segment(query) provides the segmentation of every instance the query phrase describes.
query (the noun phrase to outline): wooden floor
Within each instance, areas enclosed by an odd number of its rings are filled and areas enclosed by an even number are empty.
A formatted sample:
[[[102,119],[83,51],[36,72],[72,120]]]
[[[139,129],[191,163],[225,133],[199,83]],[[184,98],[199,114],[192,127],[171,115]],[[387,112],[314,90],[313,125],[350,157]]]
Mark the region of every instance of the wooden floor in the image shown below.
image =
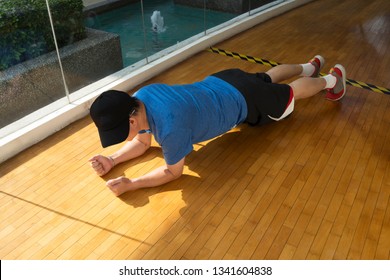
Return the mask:
[[[294,115],[284,121],[261,127],[241,126],[219,138],[197,145],[186,161],[185,175],[176,181],[161,187],[133,192],[117,198],[105,187],[105,181],[122,175],[133,177],[147,172],[164,162],[157,144],[143,157],[121,165],[103,178],[96,176],[89,167],[88,158],[97,153],[109,154],[117,148],[101,149],[96,129],[88,116],[0,165],[0,259],[390,259],[390,96],[350,86],[345,98],[337,103],[326,101],[322,93],[310,99],[297,102]],[[220,48],[284,63],[301,63],[320,53],[327,59],[326,72],[336,63],[341,63],[347,68],[348,78],[390,88],[390,1],[340,0],[324,0],[313,2],[257,26],[216,46]],[[187,83],[202,79],[207,75],[224,68],[237,67],[253,72],[270,69],[264,66],[204,51],[150,81],[152,82]]]

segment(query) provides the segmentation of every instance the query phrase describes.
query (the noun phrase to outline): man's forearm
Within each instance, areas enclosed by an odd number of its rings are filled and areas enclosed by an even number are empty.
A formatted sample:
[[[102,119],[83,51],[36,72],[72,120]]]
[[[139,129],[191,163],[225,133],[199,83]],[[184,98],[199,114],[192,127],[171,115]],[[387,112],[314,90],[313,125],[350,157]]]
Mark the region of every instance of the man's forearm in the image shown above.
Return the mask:
[[[128,191],[133,191],[137,189],[144,188],[159,186],[165,184],[178,178],[182,175],[184,167],[185,158],[180,160],[180,161],[173,165],[167,165],[161,166],[150,172],[140,177],[132,179],[129,179],[123,176],[118,178],[107,181],[107,185],[116,196],[118,196]]]
[[[145,152],[149,147],[135,138],[133,140],[128,142],[119,150],[111,155],[111,158],[114,160],[115,164],[121,163],[137,157],[145,153]]]
[[[140,177],[132,179],[132,184],[134,188],[138,189],[142,188],[153,187],[165,184],[178,178],[181,176],[182,172],[175,174],[171,171],[169,170],[167,166],[161,166],[150,172]]]

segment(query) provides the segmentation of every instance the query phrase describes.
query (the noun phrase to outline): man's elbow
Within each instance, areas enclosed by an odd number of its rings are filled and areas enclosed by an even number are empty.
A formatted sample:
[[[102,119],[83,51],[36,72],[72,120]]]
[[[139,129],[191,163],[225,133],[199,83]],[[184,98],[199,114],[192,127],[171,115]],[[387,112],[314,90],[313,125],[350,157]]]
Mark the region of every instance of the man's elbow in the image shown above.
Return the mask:
[[[167,168],[167,171],[171,178],[171,180],[175,180],[179,178],[180,178],[183,173],[183,168],[175,169],[173,169]]]
[[[167,165],[167,173],[168,171],[172,180],[178,179],[183,174],[184,168],[184,164],[185,158],[182,158],[180,161],[175,164],[171,165]]]
[[[169,169],[167,170],[170,175],[170,178],[171,176],[172,180],[176,180],[176,179],[180,178],[183,173],[183,170],[179,171],[181,170],[176,170],[174,171]]]
[[[173,175],[173,180],[175,180],[181,177],[183,173],[181,172],[179,173],[177,173]]]
[[[144,144],[143,148],[142,153],[143,154],[149,149],[151,145],[150,144],[148,145],[149,144]]]
[[[141,139],[135,138],[135,139],[138,143],[138,150],[140,151],[140,155],[144,154],[151,146],[151,142],[149,138],[149,141],[147,141],[143,139]]]

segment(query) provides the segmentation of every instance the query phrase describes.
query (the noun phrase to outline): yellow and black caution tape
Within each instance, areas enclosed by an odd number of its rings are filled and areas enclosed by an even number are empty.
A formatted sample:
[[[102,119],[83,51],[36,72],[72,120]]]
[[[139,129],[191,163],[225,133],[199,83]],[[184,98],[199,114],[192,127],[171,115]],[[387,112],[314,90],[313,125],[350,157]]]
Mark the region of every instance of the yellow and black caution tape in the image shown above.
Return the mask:
[[[379,93],[390,94],[390,89],[374,85],[359,81],[356,81],[351,79],[347,79],[347,84],[357,87],[373,91]]]
[[[208,51],[219,54],[231,57],[238,59],[245,60],[254,63],[256,63],[272,67],[282,64],[277,62],[276,62],[247,55],[245,55],[234,52],[223,50],[218,48],[210,47]],[[379,93],[390,94],[390,89],[370,84],[363,82],[350,79],[347,79],[346,82],[349,85],[369,90]],[[321,73],[321,75],[326,75],[322,73]]]
[[[280,63],[264,59],[254,57],[237,53],[220,49],[212,47],[211,46],[208,50],[211,52],[227,56],[232,57],[238,59],[245,60],[251,62],[260,64],[272,67],[279,65]]]

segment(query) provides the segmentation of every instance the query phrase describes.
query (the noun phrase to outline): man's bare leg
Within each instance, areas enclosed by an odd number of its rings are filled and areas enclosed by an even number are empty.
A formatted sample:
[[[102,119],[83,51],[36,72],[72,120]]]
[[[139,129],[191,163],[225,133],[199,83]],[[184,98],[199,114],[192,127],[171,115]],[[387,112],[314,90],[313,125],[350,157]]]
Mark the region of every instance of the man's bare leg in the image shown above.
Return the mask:
[[[297,100],[307,98],[315,95],[324,89],[325,89],[326,85],[326,80],[323,78],[317,78],[303,77],[294,81],[289,84],[292,89],[293,89],[294,97]]]
[[[325,62],[322,56],[318,55],[305,64],[283,64],[275,67],[266,72],[270,77],[273,83],[279,83],[297,76],[301,76],[302,77],[290,83],[289,84],[293,90],[295,99],[297,100],[310,97],[315,95],[326,88],[328,93],[326,95],[327,99],[335,101],[340,99],[345,95],[346,85],[345,81],[346,77],[344,66],[338,64],[333,68],[331,70],[328,75],[318,78],[319,74]]]
[[[273,83],[279,83],[281,82],[300,75],[302,73],[303,69],[302,65],[296,64],[281,64],[283,65],[279,65],[272,68],[266,72],[271,79]]]
[[[310,97],[318,93],[326,87],[326,81],[322,78],[302,77],[294,81],[289,84],[292,88],[294,93],[294,97],[296,100]],[[270,77],[273,83],[278,83],[292,78],[297,76],[302,75],[303,70],[303,66],[299,64],[283,64],[275,67],[266,72]]]
[[[319,74],[325,63],[325,59],[319,55],[314,56],[309,62],[302,64],[285,64],[279,65],[273,68],[266,72],[270,76],[273,83],[279,83],[294,77],[298,76],[315,78],[319,76]]]

